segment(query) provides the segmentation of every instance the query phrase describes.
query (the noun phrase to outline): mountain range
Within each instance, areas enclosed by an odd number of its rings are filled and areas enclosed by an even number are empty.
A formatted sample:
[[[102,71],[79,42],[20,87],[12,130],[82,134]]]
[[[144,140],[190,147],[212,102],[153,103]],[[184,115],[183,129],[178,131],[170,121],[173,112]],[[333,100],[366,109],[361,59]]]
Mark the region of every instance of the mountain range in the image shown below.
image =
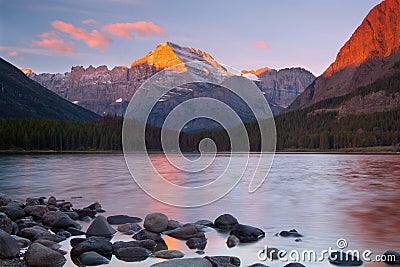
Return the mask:
[[[147,79],[156,73],[169,67],[194,61],[206,62],[218,71],[224,71],[224,67],[217,62],[211,55],[198,49],[190,47],[183,47],[171,42],[167,42],[159,45],[142,58],[132,62],[130,67],[118,66],[110,70],[105,66],[100,66],[96,68],[92,66],[85,68],[81,66],[72,67],[70,72],[54,74],[47,73],[37,74],[28,69],[24,69],[25,73],[32,79],[66,99],[98,114],[114,114],[123,115],[132,96]],[[242,71],[243,75],[254,73],[251,79],[255,81],[268,100],[274,114],[278,114],[292,102],[316,78],[312,73],[301,68],[284,69],[279,71],[267,68],[254,71]],[[177,98],[187,98],[190,90],[176,90],[174,96],[164,100],[175,102]],[[201,90],[201,86],[191,85],[191,89],[195,91]],[[161,104],[170,106],[170,102]],[[167,114],[167,110],[163,113]]]

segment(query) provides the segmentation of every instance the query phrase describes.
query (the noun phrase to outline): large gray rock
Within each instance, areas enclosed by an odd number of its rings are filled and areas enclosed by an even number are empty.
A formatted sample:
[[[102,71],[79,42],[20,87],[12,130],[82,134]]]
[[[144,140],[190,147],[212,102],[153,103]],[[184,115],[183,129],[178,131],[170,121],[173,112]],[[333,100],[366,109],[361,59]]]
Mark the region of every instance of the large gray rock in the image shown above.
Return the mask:
[[[26,265],[32,267],[56,267],[64,265],[66,261],[65,257],[60,253],[43,245],[39,243],[33,243],[28,249],[25,254],[25,257],[24,257]]]
[[[12,200],[8,195],[0,193],[0,206],[5,206],[9,204]]]
[[[160,233],[166,230],[168,226],[168,217],[165,215],[161,213],[153,213],[146,215],[143,227],[152,232]]]
[[[178,250],[159,250],[161,251],[157,251],[152,254],[154,257],[159,258],[167,259],[180,258],[184,257],[184,253]]]
[[[116,230],[109,224],[104,216],[100,215],[93,220],[93,221],[89,227],[86,232],[86,235],[91,236],[101,236],[108,237],[113,236],[116,232]]]
[[[11,234],[13,229],[13,223],[11,219],[4,213],[0,212],[0,229],[8,233],[9,234]]]
[[[190,226],[186,226],[177,228],[163,233],[171,237],[182,240],[187,240],[191,238],[201,237],[205,234],[199,232],[195,226],[191,225]]]
[[[239,258],[230,256],[206,256],[205,259],[209,260],[211,263],[213,267],[223,267],[221,266],[227,267],[240,266],[241,262]]]
[[[79,229],[81,228],[81,226],[73,220],[71,219],[69,215],[63,212],[59,211],[50,211],[43,214],[42,221],[43,224],[46,225],[53,227],[53,228],[66,229],[69,227],[73,227]]]
[[[114,255],[116,251],[121,248],[134,247],[141,247],[146,249],[150,251],[154,251],[156,247],[157,243],[153,240],[149,239],[148,240],[136,241],[127,241],[129,242],[120,241],[114,242],[112,245]]]
[[[112,254],[112,244],[106,238],[102,237],[90,237],[83,241],[79,240],[80,242],[76,244],[72,247],[71,251],[71,255],[75,257],[78,257],[85,252],[94,251],[102,255]]]
[[[114,255],[115,255],[117,259],[128,262],[136,262],[146,260],[151,254],[152,253],[148,250],[140,247],[127,247],[123,248],[120,248],[115,251]]]
[[[134,217],[126,215],[114,215],[112,216],[108,216],[107,219],[108,223],[112,225],[117,225],[129,223],[138,223],[142,222],[142,219],[137,217]]]
[[[42,217],[45,213],[49,211],[48,207],[45,205],[31,205],[24,208],[25,215],[32,216],[37,219]]]
[[[239,224],[236,224],[232,229],[229,235],[233,235],[237,237],[242,243],[246,243],[258,241],[260,239],[265,237],[265,232],[262,230],[258,228],[251,226]]]
[[[160,233],[157,233],[151,232],[145,229],[142,229],[133,236],[134,239],[139,240],[144,240],[149,239],[153,240],[157,242],[162,240]]]
[[[135,233],[140,231],[142,228],[139,224],[135,223],[126,223],[117,227],[117,230],[122,233],[127,235],[131,235]]]
[[[236,218],[229,214],[222,214],[224,215],[220,215],[214,222],[214,223],[215,228],[226,230],[231,230],[234,225],[238,224],[238,220]]]
[[[11,235],[6,232],[2,230],[0,230],[0,259],[12,258],[19,254],[20,248],[19,244],[17,242]]]
[[[202,258],[185,258],[183,259],[174,259],[158,263],[151,265],[151,267],[200,267],[213,267],[213,266],[209,260]]]
[[[47,232],[48,230],[40,226],[36,225],[32,227],[30,227],[24,228],[20,230],[21,231],[17,234],[20,236],[28,239],[32,241],[35,240],[35,236],[39,234],[40,233]]]
[[[20,207],[16,205],[13,205],[12,202],[8,204],[8,205],[0,207],[0,212],[6,213],[8,217],[13,220],[19,219],[24,217],[25,215],[25,214],[24,210]]]
[[[104,264],[108,264],[110,261],[105,257],[93,251],[88,251],[90,252],[86,252],[80,255],[77,259],[80,265],[85,266],[96,266]]]

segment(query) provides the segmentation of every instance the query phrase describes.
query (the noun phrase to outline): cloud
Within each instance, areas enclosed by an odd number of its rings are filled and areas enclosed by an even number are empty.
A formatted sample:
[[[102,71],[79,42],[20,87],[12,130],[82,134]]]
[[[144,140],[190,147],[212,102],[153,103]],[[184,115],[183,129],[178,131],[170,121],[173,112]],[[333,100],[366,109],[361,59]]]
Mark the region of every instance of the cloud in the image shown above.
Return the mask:
[[[9,51],[7,54],[8,57],[14,57],[18,55],[18,52],[16,51]]]
[[[254,46],[258,48],[266,50],[272,48],[264,41],[257,41],[253,43],[253,47]]]
[[[102,33],[96,30],[91,31],[89,34],[86,30],[81,28],[77,28],[71,24],[69,24],[59,20],[51,22],[52,27],[62,32],[67,33],[73,38],[77,40],[82,40],[86,43],[88,47],[97,49],[101,52],[104,52],[105,48],[111,43],[111,39]]]
[[[75,45],[71,42],[66,42],[61,38],[54,32],[47,32],[40,34],[41,40],[39,41],[34,41],[32,42],[33,46],[44,47],[53,51],[64,54],[69,53],[75,53]]]
[[[97,25],[100,23],[93,19],[86,19],[88,20],[83,20],[82,23],[86,25]]]
[[[153,35],[159,35],[164,33],[165,29],[158,26],[151,22],[139,21],[140,22],[128,23],[124,23],[108,24],[103,26],[102,29],[104,31],[122,38],[135,38],[131,31],[135,31],[139,36]]]

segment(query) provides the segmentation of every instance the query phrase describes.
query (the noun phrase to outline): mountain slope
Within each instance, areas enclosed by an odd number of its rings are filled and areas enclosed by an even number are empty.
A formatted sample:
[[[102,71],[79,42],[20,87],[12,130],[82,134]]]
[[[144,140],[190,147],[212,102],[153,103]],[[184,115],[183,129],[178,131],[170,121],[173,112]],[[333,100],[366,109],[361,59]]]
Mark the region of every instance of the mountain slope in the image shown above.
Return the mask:
[[[320,77],[317,78],[293,103],[288,110],[293,110],[314,104],[323,100],[348,94],[360,86],[364,86],[372,83],[381,78],[399,74],[400,70],[398,66],[400,61],[400,0],[386,0],[381,3],[372,9],[350,38],[340,50],[335,60]],[[352,109],[356,108],[356,102],[361,102],[353,100],[354,105]],[[383,100],[375,96],[378,102]],[[369,96],[369,101],[372,96]]]
[[[79,106],[73,104],[28,78],[25,74],[8,62],[0,58],[0,105],[1,107],[0,118],[41,118],[61,120],[75,120],[88,121],[96,119],[99,116]]]

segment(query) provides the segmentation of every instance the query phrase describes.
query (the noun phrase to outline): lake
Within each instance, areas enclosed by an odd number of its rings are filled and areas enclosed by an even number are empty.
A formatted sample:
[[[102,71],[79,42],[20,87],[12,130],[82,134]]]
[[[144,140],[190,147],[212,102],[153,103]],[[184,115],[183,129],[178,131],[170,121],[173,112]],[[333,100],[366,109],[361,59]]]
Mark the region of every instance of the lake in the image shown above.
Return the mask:
[[[240,222],[262,228],[266,233],[266,237],[256,243],[240,245],[229,250],[225,243],[228,235],[212,230],[205,234],[209,240],[204,255],[229,255],[238,256],[242,261],[242,267],[258,262],[258,251],[266,246],[279,248],[287,251],[313,249],[317,252],[330,248],[337,249],[336,241],[342,237],[348,241],[348,249],[371,250],[375,255],[380,254],[389,249],[400,251],[400,155],[364,154],[276,154],[269,176],[255,193],[248,193],[250,177],[246,175],[231,192],[221,199],[205,206],[193,208],[180,208],[167,205],[154,199],[143,192],[131,177],[122,154],[26,154],[22,155],[0,155],[0,192],[23,201],[28,196],[53,196],[73,202],[75,208],[81,208],[98,200],[106,211],[105,216],[116,214],[126,214],[143,218],[146,214],[157,211],[165,213],[169,218],[185,223],[205,219],[213,220],[221,214],[229,213],[234,215]],[[229,155],[218,154],[213,164],[203,172],[183,175],[179,170],[168,166],[164,157],[159,154],[151,154],[151,160],[155,166],[162,166],[163,170],[174,183],[194,186],[215,178],[229,159]],[[185,242],[166,237],[165,239],[170,249],[180,249],[185,253],[185,257],[201,257],[186,247]],[[137,263],[126,263],[113,258],[109,266],[147,266],[160,260],[150,258],[145,261]],[[300,242],[295,242],[294,238],[275,237],[275,233],[296,228],[303,236]],[[302,262],[307,266],[330,266],[326,259],[324,262]],[[252,154],[248,163],[249,170],[257,165],[257,154]],[[287,263],[276,261],[263,263],[270,266],[283,266]],[[117,233],[113,240],[130,240],[130,237]],[[382,263],[370,262],[363,266],[387,266]],[[69,250],[69,241],[63,243],[63,249]],[[65,266],[74,266],[67,255],[68,261]],[[80,222],[86,230],[89,223]],[[176,199],[189,196],[176,195]],[[239,154],[233,157],[245,157]]]

